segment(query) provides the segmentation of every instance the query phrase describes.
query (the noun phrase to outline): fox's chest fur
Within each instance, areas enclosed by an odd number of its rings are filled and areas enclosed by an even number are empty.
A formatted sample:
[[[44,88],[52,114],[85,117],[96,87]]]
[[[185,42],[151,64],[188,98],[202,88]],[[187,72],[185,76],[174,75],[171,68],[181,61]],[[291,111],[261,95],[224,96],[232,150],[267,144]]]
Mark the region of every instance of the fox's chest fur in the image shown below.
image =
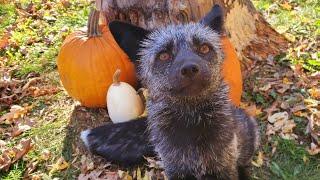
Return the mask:
[[[236,124],[232,116],[231,106],[226,98],[221,93],[221,96],[214,95],[200,104],[185,104],[183,103],[175,104],[169,101],[150,101],[148,105],[149,113],[148,121],[150,133],[150,137],[160,157],[163,161],[167,170],[172,166],[179,167],[178,171],[181,175],[190,173],[200,177],[206,173],[221,171],[231,164],[235,164],[237,160],[237,153],[234,153],[238,150]],[[224,105],[220,104],[225,101]]]

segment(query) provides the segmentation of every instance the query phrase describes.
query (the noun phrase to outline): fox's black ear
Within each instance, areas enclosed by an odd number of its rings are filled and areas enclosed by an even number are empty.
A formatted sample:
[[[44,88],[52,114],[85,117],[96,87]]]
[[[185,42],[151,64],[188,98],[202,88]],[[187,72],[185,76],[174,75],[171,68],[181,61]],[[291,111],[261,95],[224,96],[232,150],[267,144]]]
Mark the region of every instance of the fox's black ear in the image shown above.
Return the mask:
[[[138,58],[138,55],[137,55],[140,44],[142,40],[146,38],[146,37],[149,33],[150,32],[140,27],[135,26],[130,24],[118,21],[111,21],[113,22],[109,23],[109,28],[113,36],[118,44],[125,52],[134,63],[135,63]]]
[[[200,23],[210,27],[211,28],[219,33],[223,32],[222,31],[223,23],[223,12],[222,8],[218,5],[217,4],[212,7],[212,8],[205,17],[203,17],[200,21]]]

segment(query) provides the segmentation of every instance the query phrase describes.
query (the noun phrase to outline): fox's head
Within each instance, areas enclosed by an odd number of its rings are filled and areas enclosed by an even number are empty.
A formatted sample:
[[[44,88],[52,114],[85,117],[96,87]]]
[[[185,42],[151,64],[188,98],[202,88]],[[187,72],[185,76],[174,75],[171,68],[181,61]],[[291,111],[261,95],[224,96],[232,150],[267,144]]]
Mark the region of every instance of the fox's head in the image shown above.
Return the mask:
[[[196,98],[205,96],[207,93],[211,93],[221,84],[221,68],[224,57],[220,45],[220,39],[219,35],[222,31],[223,19],[222,9],[216,4],[207,15],[197,23],[193,23],[177,25],[173,25],[150,31],[146,30],[142,28],[118,21],[114,21],[109,24],[110,30],[117,42],[133,61],[137,60],[139,66],[138,68],[139,76],[143,83],[150,90],[150,95],[159,96],[166,96],[174,98]]]

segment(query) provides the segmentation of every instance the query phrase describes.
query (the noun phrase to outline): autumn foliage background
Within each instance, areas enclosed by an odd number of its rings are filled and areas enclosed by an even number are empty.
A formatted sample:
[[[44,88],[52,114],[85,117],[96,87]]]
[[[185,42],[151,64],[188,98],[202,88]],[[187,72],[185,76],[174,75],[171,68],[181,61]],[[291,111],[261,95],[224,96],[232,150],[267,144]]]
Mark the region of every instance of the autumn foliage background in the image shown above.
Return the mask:
[[[63,179],[114,178],[121,177],[125,179],[135,178],[139,179],[164,176],[155,159],[149,159],[144,166],[131,169],[125,169],[111,164],[89,154],[81,148],[81,144],[78,139],[80,129],[108,122],[108,116],[105,109],[89,109],[81,106],[67,95],[60,82],[56,64],[56,58],[62,43],[66,36],[75,30],[86,25],[90,7],[95,6],[90,0],[36,0],[32,1],[24,0],[16,0],[12,1],[0,0],[0,179],[47,179],[58,178]],[[253,179],[319,179],[320,175],[320,40],[320,3],[316,0],[261,0],[253,2],[256,7],[276,30],[287,38],[290,44],[286,53],[280,54],[276,57],[254,62],[253,68],[246,70],[246,76],[241,106],[250,114],[256,116],[259,123],[262,139],[259,151],[253,160]]]

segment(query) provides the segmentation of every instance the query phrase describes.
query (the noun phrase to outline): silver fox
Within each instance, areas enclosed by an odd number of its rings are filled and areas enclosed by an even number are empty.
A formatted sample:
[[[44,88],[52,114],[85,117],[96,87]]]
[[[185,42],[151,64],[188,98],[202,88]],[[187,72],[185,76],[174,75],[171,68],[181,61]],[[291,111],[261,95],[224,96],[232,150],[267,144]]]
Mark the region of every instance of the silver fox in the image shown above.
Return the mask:
[[[222,30],[223,20],[222,9],[216,4],[212,9],[200,22],[180,25],[172,25],[153,31],[148,31],[132,25],[116,21],[110,23],[109,28],[120,46],[138,66],[139,77],[143,85],[149,89],[150,98],[147,103],[148,118],[117,124],[110,124],[82,132],[81,136],[89,150],[96,154],[101,155],[111,161],[125,165],[132,165],[143,161],[143,156],[158,155],[163,163],[166,176],[170,179],[249,179],[248,169],[253,155],[258,146],[259,136],[257,124],[254,118],[250,117],[242,110],[233,106],[228,97],[228,86],[224,83],[220,74],[224,56],[220,46],[220,34]]]

